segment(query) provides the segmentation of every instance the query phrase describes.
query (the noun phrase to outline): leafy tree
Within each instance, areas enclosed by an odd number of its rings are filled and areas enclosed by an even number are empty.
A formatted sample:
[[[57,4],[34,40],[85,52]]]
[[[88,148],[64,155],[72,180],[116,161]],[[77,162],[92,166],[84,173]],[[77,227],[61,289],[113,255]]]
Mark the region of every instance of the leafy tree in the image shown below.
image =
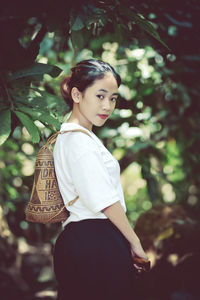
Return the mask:
[[[124,7],[122,10],[117,1],[110,1],[103,3],[100,1],[84,1],[79,7],[77,1],[70,5],[64,1],[56,2],[43,1],[43,5],[39,5],[35,2],[32,4],[25,2],[23,4],[23,14],[21,11],[22,6],[12,2],[7,4],[2,8],[1,17],[1,25],[0,38],[5,41],[0,48],[1,58],[0,66],[1,70],[1,116],[3,123],[0,134],[1,138],[1,144],[8,138],[18,124],[21,123],[25,126],[32,137],[32,142],[37,143],[40,139],[38,130],[34,123],[36,119],[47,125],[52,125],[54,129],[58,129],[59,125],[56,119],[56,115],[54,110],[49,111],[45,109],[46,103],[40,104],[45,100],[39,99],[50,96],[48,94],[42,95],[40,91],[33,88],[38,85],[43,79],[44,74],[48,74],[53,77],[58,76],[62,70],[57,67],[35,62],[39,52],[40,44],[44,39],[45,34],[49,32],[57,34],[64,38],[63,44],[57,44],[58,48],[64,45],[70,37],[75,52],[81,49],[95,36],[104,30],[112,31],[115,27],[120,29],[116,23],[123,24],[124,29],[127,33],[132,31],[133,24],[137,24],[137,26],[149,33],[164,44],[160,39],[159,35],[151,24],[140,15]],[[58,51],[60,48],[54,49]]]

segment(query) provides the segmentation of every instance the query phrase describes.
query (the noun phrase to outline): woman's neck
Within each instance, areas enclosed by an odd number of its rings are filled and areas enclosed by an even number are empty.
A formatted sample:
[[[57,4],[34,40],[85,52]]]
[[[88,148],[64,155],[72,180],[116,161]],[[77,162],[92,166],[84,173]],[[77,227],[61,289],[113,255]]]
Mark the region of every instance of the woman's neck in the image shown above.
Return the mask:
[[[80,116],[79,118],[72,110],[72,112],[70,116],[66,121],[66,123],[74,123],[83,127],[84,127],[90,131],[92,131],[92,124],[89,124],[85,121],[87,120],[82,119],[84,118]]]

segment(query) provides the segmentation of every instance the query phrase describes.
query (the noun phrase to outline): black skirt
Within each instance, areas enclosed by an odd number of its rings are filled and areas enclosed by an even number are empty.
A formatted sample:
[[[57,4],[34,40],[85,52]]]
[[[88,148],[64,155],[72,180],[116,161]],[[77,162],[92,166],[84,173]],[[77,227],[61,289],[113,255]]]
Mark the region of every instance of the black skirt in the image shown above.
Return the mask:
[[[89,219],[81,221],[69,223],[61,233],[56,242],[54,252],[54,270],[58,284],[58,300],[68,300],[93,299],[95,300],[138,299],[136,295],[136,281],[130,249],[130,244],[116,226],[108,219]]]

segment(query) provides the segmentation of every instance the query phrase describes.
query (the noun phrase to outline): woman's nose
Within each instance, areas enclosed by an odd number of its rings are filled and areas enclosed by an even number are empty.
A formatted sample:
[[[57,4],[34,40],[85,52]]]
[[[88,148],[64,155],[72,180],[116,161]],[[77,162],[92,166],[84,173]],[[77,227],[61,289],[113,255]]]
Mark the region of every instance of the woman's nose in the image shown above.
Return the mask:
[[[103,102],[103,109],[106,110],[110,111],[111,107],[111,104],[108,98],[105,98]]]

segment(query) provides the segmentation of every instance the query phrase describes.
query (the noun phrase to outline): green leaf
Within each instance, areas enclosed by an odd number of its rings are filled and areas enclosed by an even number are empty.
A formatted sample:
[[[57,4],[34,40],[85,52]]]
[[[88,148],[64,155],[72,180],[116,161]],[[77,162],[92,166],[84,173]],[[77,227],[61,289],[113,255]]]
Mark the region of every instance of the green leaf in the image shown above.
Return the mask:
[[[0,145],[1,145],[6,141],[10,134],[11,130],[11,114],[10,110],[3,110],[5,111],[1,111],[0,114],[1,125],[0,128]]]
[[[35,119],[36,119],[43,113],[49,113],[46,111],[38,110],[32,107],[29,107],[21,104],[17,104],[17,107],[20,111],[30,115],[31,116]]]
[[[83,48],[84,44],[84,37],[81,31],[76,31],[72,30],[71,33],[71,37],[73,48],[76,48],[80,50]]]
[[[50,125],[54,126],[58,131],[60,127],[60,123],[56,118],[52,117],[54,116],[48,115],[43,114],[39,116],[38,120],[49,125]]]
[[[49,113],[52,108],[53,110],[53,107],[50,102],[50,99],[46,98],[46,99],[43,97],[39,96],[28,100],[26,103],[27,105],[27,103],[31,105],[33,107],[38,110],[38,109],[43,110],[47,113]]]
[[[120,12],[124,13],[122,14],[124,15],[137,24],[140,28],[144,30],[151,35],[161,43],[169,50],[170,50],[168,46],[162,41],[158,33],[151,23],[143,17],[138,14],[137,14],[132,11],[127,7],[123,6],[124,7],[120,7]]]
[[[37,92],[42,96],[33,97],[31,100],[30,98],[25,102],[23,103],[27,104],[27,103],[36,108],[39,108],[46,111],[52,111],[60,116],[62,116],[63,112],[68,110],[68,107],[64,100],[61,98],[41,90],[34,87],[35,88],[30,88],[34,91]]]
[[[41,79],[41,75],[48,74],[53,77],[57,77],[62,71],[59,67],[51,65],[39,63],[34,63],[33,65],[28,68],[20,70],[15,72],[9,77],[9,81],[14,81],[14,80],[22,78],[31,76],[31,77],[35,76],[39,76],[40,80]]]
[[[69,22],[71,30],[78,31],[84,28],[85,24],[84,26],[84,15],[82,10],[83,6],[81,4],[80,6],[77,10],[77,7],[76,9],[72,9],[70,13],[70,18]]]
[[[71,28],[71,30],[73,30],[77,31],[82,29],[83,27],[84,29],[84,25],[80,17],[81,16],[77,16],[77,17],[74,22]]]
[[[16,115],[23,125],[24,125],[31,136],[33,144],[34,143],[38,143],[40,141],[40,137],[38,129],[31,119],[25,114],[21,112],[17,111],[15,111],[15,113]]]
[[[42,122],[42,123],[46,123],[46,124],[54,126],[57,129],[59,129],[60,125],[60,122],[54,117],[50,115],[48,111],[40,110],[42,109],[38,110],[22,105],[21,106],[19,103],[18,108],[20,111],[30,115],[33,119],[34,120],[38,120]]]

